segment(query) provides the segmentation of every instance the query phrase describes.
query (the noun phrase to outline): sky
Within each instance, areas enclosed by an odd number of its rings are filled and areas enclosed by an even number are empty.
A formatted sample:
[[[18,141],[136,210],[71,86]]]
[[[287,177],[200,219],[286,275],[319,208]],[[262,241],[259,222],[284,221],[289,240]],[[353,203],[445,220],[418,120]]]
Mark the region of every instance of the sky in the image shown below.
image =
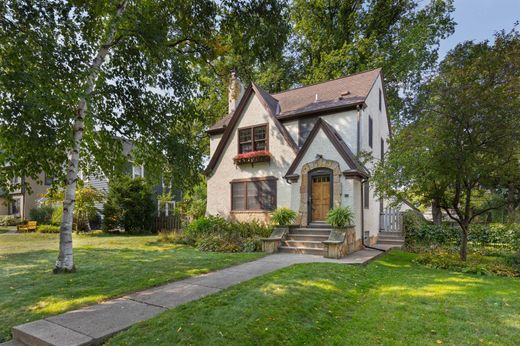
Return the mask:
[[[508,31],[512,29],[515,22],[520,20],[520,0],[454,0],[455,10],[453,16],[456,23],[455,33],[440,43],[440,58],[442,59],[449,50],[453,48],[459,43],[469,40],[482,41],[486,39],[492,40],[495,32],[504,29]]]

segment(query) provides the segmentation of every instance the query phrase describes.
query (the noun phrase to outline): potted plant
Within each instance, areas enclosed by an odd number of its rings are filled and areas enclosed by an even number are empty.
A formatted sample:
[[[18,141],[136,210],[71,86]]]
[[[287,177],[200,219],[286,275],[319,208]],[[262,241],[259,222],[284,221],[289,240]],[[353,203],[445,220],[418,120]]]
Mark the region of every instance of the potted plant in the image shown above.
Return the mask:
[[[330,210],[327,216],[327,222],[335,228],[344,229],[352,225],[354,214],[352,210],[349,206],[344,207],[338,207]]]
[[[289,226],[293,224],[297,216],[296,212],[288,208],[277,208],[271,215],[271,221],[274,225],[274,229],[272,233],[269,238],[262,239],[262,247],[264,252],[271,253],[276,252],[279,246],[280,246],[281,240],[285,237],[289,230]]]
[[[327,222],[334,228],[329,235],[329,239],[323,242],[325,246],[326,252],[325,257],[334,258],[340,258],[356,250],[355,247],[355,227],[353,224],[354,214],[352,210],[349,206],[344,207],[338,207],[330,210],[327,216]]]

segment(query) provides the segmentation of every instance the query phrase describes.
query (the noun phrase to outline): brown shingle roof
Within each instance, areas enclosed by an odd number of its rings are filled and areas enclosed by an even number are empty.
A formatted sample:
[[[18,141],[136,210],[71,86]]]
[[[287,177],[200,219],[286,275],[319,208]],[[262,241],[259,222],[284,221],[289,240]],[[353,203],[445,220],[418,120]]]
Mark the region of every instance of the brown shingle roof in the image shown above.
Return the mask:
[[[262,89],[255,85],[254,86],[257,90],[267,102],[267,105],[280,120],[287,118],[299,117],[301,115],[357,105],[363,103],[376,79],[380,75],[381,69],[377,69],[359,73],[337,79],[301,87],[270,95]],[[207,132],[210,133],[219,133],[223,131],[230,121],[232,114],[231,113],[213,125]],[[316,101],[316,94],[319,99]]]
[[[343,103],[356,103],[364,101],[376,79],[380,75],[381,68],[369,71],[355,74],[337,79],[299,88],[293,89],[272,95],[279,102],[281,109],[281,116],[314,107],[314,103],[332,105],[338,102]],[[343,100],[337,100],[343,95]],[[316,94],[318,97],[318,102],[316,102]]]

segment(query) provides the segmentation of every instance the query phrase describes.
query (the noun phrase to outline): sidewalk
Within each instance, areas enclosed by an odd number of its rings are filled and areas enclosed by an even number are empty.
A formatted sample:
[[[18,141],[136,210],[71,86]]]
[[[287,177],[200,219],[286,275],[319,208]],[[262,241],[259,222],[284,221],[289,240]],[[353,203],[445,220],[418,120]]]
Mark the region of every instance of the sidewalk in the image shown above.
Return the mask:
[[[330,259],[319,256],[291,254],[273,254],[258,260],[242,264],[188,279],[178,281],[84,308],[17,326],[13,328],[13,340],[2,344],[0,346],[35,345],[96,345],[100,344],[114,334],[124,330],[138,322],[152,318],[162,312],[180,305],[220,291],[236,284],[291,265],[301,263],[313,263],[317,262],[351,264],[364,264],[382,254],[379,250],[360,250],[340,260]]]

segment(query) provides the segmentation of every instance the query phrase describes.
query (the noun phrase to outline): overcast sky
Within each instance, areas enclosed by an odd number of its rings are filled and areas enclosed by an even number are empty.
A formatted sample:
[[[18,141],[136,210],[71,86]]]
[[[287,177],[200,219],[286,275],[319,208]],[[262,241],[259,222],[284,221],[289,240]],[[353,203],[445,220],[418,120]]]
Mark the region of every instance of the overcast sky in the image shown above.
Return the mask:
[[[505,28],[507,32],[512,29],[515,22],[520,20],[520,0],[454,0],[455,10],[453,15],[456,23],[455,33],[441,43],[440,50],[440,58],[442,59],[447,52],[461,42],[468,40],[482,41],[486,39],[492,40],[495,32]]]

